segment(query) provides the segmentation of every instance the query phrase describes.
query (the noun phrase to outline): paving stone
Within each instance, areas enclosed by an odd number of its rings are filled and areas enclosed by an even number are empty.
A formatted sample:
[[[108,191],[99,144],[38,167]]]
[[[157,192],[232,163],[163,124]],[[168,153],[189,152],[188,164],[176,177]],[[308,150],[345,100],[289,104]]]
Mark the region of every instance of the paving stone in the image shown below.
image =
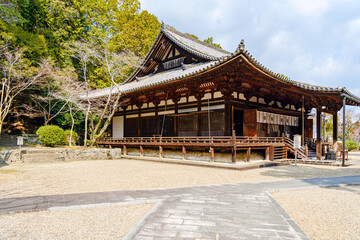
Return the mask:
[[[91,206],[109,206],[113,203],[136,203],[153,201],[161,199],[166,200],[152,216],[146,219],[134,239],[143,240],[170,239],[215,239],[218,233],[221,240],[232,239],[295,239],[309,239],[299,226],[295,222],[267,192],[279,189],[298,189],[311,186],[335,186],[341,184],[360,184],[360,176],[351,176],[349,177],[323,178],[299,180],[290,180],[256,183],[242,183],[165,189],[113,191],[109,192],[60,195],[18,198],[0,199],[0,213],[44,210],[52,207]],[[354,191],[358,189],[356,186]]]

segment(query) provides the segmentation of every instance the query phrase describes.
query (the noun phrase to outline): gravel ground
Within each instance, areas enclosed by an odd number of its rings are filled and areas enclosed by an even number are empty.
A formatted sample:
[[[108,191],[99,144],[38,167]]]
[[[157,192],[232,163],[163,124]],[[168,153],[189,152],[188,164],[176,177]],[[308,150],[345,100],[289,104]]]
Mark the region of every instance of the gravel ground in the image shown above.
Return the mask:
[[[132,205],[117,207],[98,208],[75,210],[55,211],[49,212],[49,211],[0,215],[0,239],[87,239],[120,239],[127,234],[130,230],[153,206],[153,204],[140,204],[136,205]]]
[[[297,167],[290,165],[241,171],[234,170],[171,164],[122,159],[117,160],[79,161],[71,162],[36,164],[13,164],[6,166],[0,167],[0,198],[41,195],[65,194],[74,193],[126,190],[175,187],[243,182],[272,181],[282,179],[305,178],[360,175],[360,164],[345,168],[337,167],[313,165],[298,165]]]
[[[360,186],[347,186],[345,187],[308,189],[304,190],[283,191],[272,193],[273,195],[281,205],[308,235],[311,239],[322,240],[326,240],[330,239],[335,240],[339,239],[356,240],[360,240]]]

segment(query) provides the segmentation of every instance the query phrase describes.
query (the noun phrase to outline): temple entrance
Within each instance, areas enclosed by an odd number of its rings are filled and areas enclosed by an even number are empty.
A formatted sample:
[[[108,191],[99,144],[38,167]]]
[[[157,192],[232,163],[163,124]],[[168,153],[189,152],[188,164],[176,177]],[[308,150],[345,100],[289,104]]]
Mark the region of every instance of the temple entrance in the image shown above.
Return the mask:
[[[238,136],[242,136],[244,135],[243,130],[243,122],[244,114],[243,110],[234,109],[233,114],[233,119],[234,129],[237,137]]]

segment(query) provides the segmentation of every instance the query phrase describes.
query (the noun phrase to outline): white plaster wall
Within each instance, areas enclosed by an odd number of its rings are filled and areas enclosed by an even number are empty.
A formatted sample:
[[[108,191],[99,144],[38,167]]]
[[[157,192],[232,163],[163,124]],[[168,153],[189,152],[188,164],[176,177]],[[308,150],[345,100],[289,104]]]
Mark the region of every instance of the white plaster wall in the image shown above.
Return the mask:
[[[113,136],[111,137],[119,138],[123,138],[124,136],[124,120],[123,116],[115,116],[114,118],[113,116],[112,127],[112,132]]]

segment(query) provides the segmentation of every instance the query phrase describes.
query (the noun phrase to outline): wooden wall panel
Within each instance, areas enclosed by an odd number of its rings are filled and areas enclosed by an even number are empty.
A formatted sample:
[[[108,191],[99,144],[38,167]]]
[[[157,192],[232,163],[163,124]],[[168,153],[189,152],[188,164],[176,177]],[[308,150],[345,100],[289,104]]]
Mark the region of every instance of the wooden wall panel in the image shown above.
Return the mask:
[[[257,110],[255,109],[245,109],[244,112],[244,136],[258,137],[257,136]]]
[[[313,119],[305,119],[304,134],[305,138],[313,138]]]

